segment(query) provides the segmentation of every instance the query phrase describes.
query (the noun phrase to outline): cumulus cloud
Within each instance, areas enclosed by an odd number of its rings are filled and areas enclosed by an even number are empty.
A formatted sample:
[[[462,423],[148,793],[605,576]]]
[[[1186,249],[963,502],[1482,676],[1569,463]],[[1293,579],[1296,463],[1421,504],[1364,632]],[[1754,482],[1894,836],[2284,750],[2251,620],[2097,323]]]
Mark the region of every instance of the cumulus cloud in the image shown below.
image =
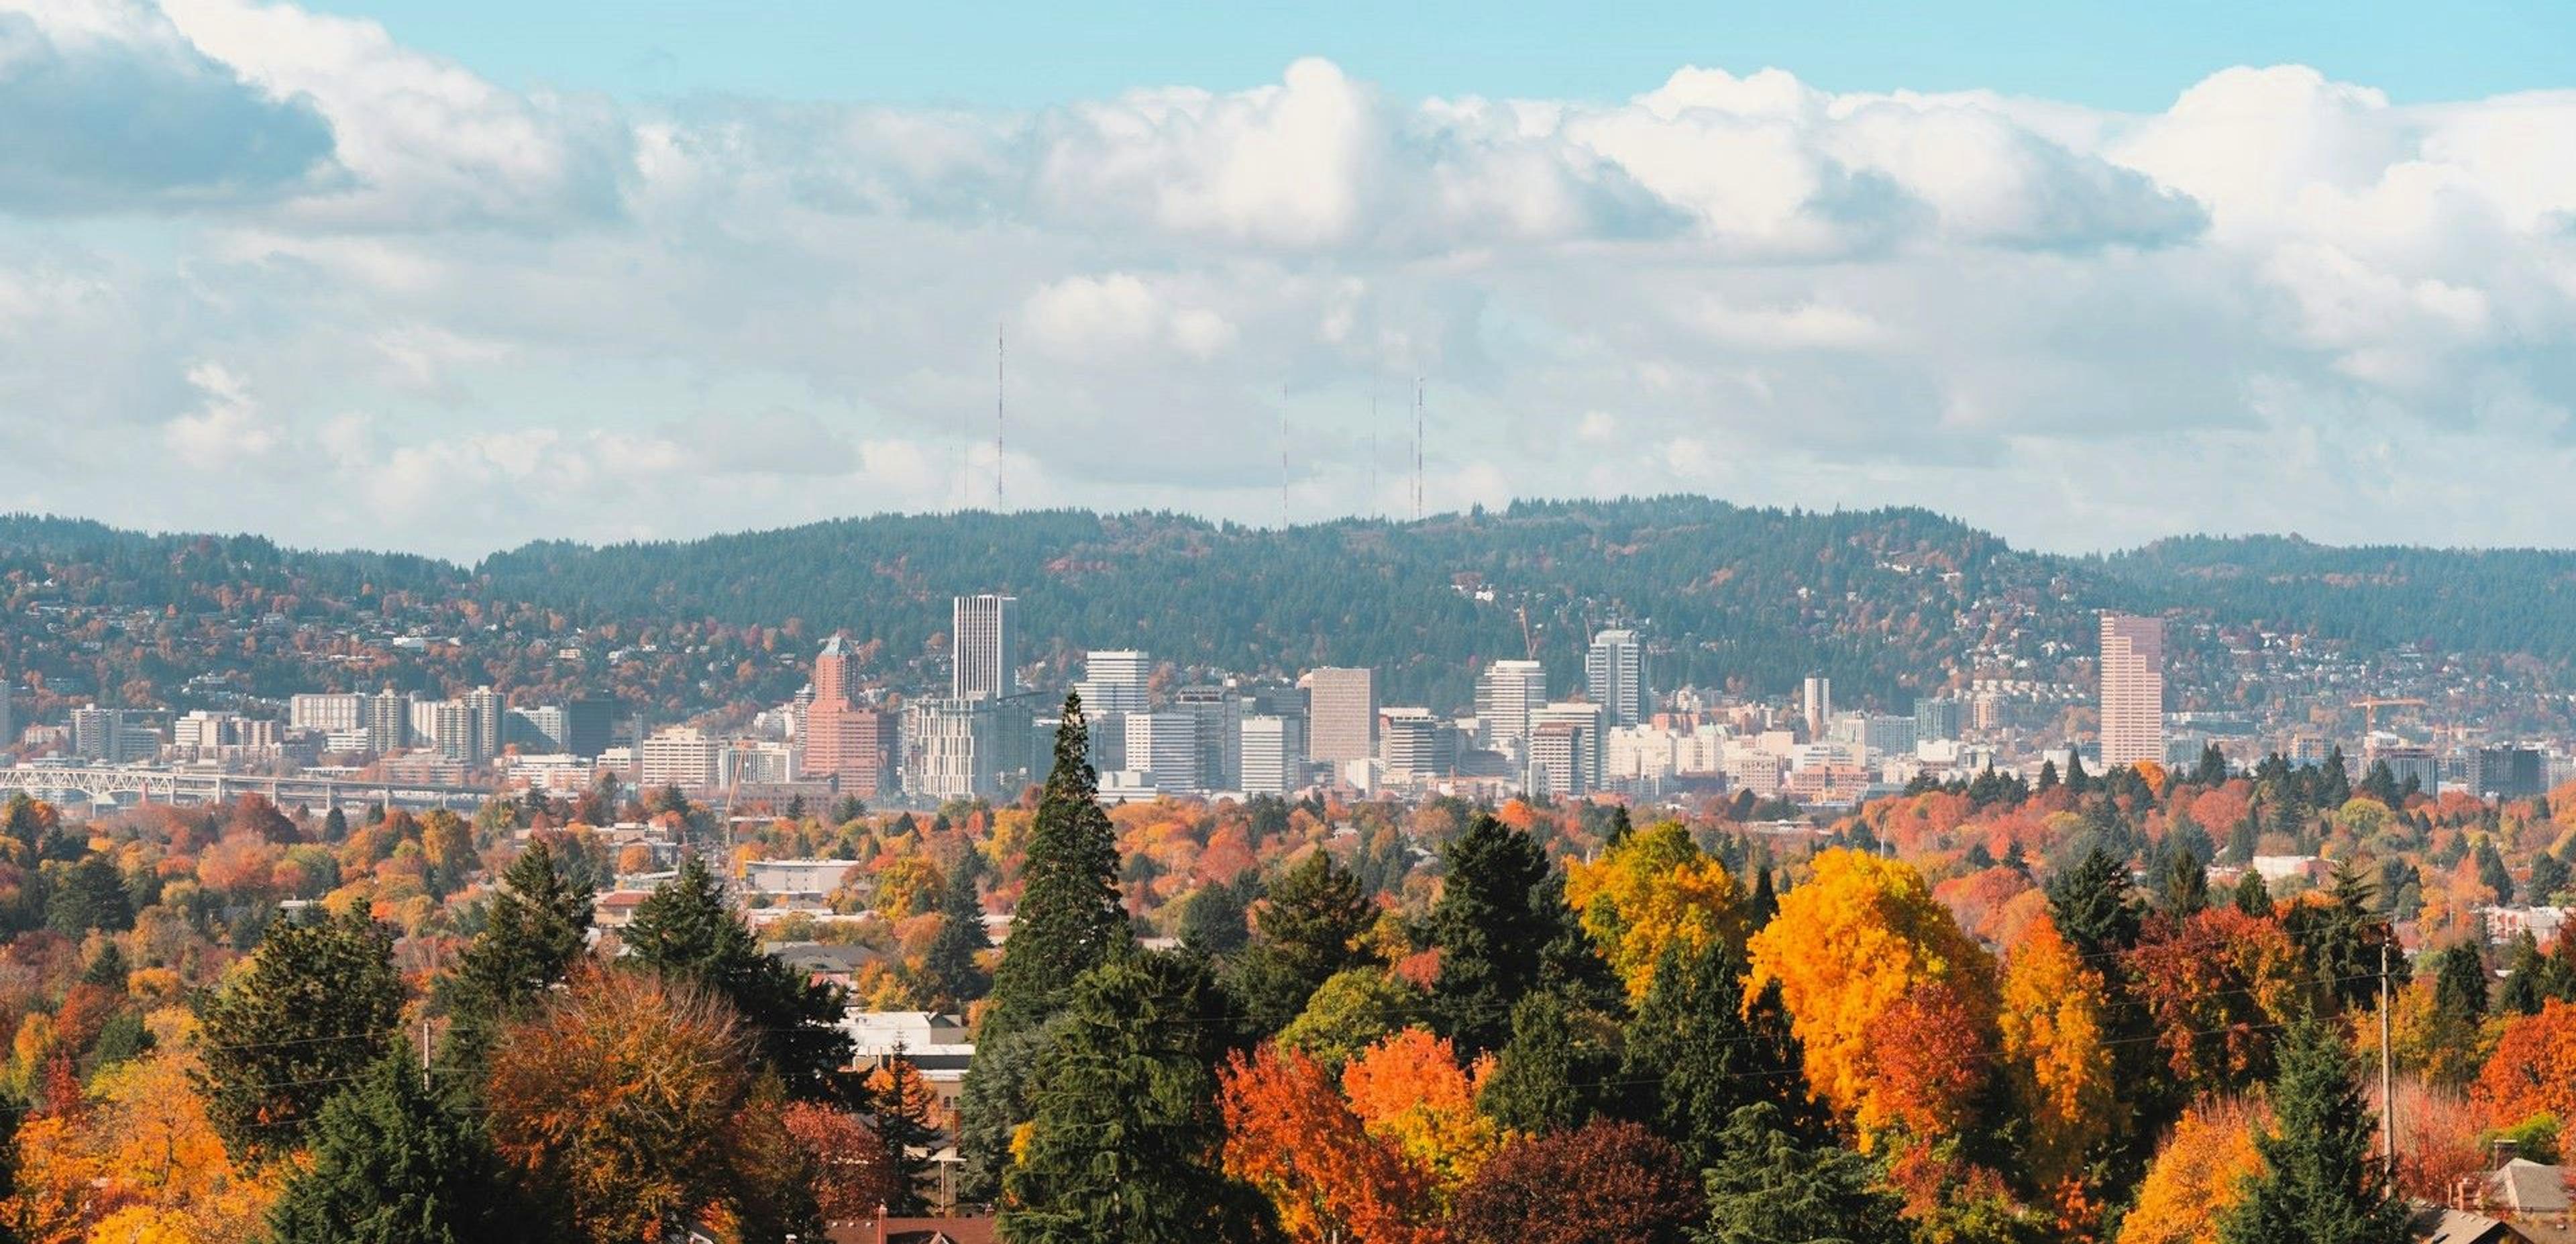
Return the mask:
[[[361,22],[261,0],[52,0],[0,17],[1,248],[0,438],[53,462],[23,503],[175,526],[259,527],[311,542],[393,544],[465,556],[537,536],[661,536],[886,509],[988,504],[1001,471],[1013,503],[1175,507],[1254,521],[1299,519],[1410,508],[1413,384],[1424,382],[1426,492],[1436,506],[1536,495],[1700,489],[1759,504],[1926,504],[2052,547],[2103,547],[2193,528],[2287,528],[2337,538],[2562,542],[2576,503],[2555,501],[2576,458],[2576,166],[2557,156],[2576,124],[2576,91],[2411,105],[2297,65],[2223,70],[2140,115],[1982,92],[1829,93],[1782,71],[1685,67],[1623,99],[1403,98],[1317,59],[1246,91],[1159,86],[1028,112],[706,98],[658,104],[511,90]],[[995,328],[1010,339],[1008,458],[993,446]],[[2439,468],[2442,458],[2491,464],[2475,488]],[[220,463],[236,483],[192,488],[190,472]],[[138,431],[173,452],[138,463]],[[111,74],[133,97],[94,99]]]
[[[158,211],[269,199],[314,187],[331,172],[332,130],[308,99],[272,96],[190,42],[156,10],[119,0],[77,4],[49,2],[21,11],[0,10],[0,212]]]

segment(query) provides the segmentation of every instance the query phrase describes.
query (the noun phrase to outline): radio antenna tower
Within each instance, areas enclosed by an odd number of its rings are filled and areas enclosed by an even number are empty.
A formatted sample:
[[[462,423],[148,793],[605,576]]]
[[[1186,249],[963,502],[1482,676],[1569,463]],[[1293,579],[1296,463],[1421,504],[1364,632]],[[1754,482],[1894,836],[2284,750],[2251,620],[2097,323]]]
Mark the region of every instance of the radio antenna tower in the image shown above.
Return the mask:
[[[1289,482],[1289,439],[1287,411],[1283,403],[1280,412],[1279,447],[1280,453],[1280,529],[1284,535],[1290,525]]]
[[[1370,517],[1374,519],[1380,516],[1379,497],[1379,450],[1378,446],[1379,404],[1378,395],[1373,388],[1369,426],[1370,430],[1368,458],[1368,491],[1367,500]]]
[[[1424,517],[1423,508],[1424,388],[1422,377],[1416,379],[1414,468],[1414,518],[1417,523]]]
[[[996,344],[996,462],[995,467],[996,513],[1006,512],[1006,501],[1004,472],[1005,426],[1005,373],[1006,355],[1003,323],[997,321]]]

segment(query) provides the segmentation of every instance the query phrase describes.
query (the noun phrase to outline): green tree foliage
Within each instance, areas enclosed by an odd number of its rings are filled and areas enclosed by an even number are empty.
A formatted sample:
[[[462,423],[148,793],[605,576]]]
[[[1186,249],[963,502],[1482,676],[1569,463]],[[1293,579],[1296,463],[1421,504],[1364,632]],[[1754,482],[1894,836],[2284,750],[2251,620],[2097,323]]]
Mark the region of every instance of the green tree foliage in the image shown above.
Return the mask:
[[[2051,915],[2060,931],[2081,956],[2097,963],[2136,944],[2141,916],[2134,900],[2126,862],[2096,845],[2048,887]]]
[[[93,930],[123,931],[134,926],[134,908],[122,876],[109,858],[99,854],[90,854],[60,870],[53,883],[46,904],[46,924],[54,930],[76,939]]]
[[[422,1082],[420,1066],[399,1044],[355,1082],[326,1103],[313,1127],[311,1163],[295,1171],[269,1215],[272,1244],[471,1244],[520,1238],[519,1225],[507,1221],[498,1165],[475,1117],[453,1111]]]
[[[1375,918],[1375,909],[1359,878],[1341,868],[1320,846],[1310,851],[1274,881],[1254,915],[1259,937],[1229,964],[1225,983],[1247,1015],[1252,1030],[1264,1033],[1275,1031],[1299,1014],[1325,980],[1357,965],[1362,957],[1355,944]]]
[[[1420,989],[1378,967],[1357,967],[1333,975],[1315,990],[1304,1010],[1276,1034],[1280,1045],[1309,1055],[1327,1070],[1336,1073],[1352,1058],[1385,1037],[1419,1021],[1427,998]]]
[[[489,897],[484,926],[462,954],[447,987],[451,1025],[443,1061],[463,1068],[479,1068],[502,1024],[528,1016],[553,987],[563,984],[586,951],[585,937],[591,923],[594,892],[588,882],[564,876],[544,838],[535,838],[506,869]]]
[[[1182,906],[1178,933],[1183,946],[1214,957],[1231,955],[1249,943],[1250,936],[1245,905],[1241,894],[1231,884],[1206,884],[1190,894]]]
[[[1149,1244],[1184,1244],[1252,1238],[1258,1200],[1215,1165],[1223,1124],[1215,1102],[1214,1063],[1221,1051],[1222,996],[1201,965],[1185,957],[1126,952],[1085,973],[1070,992],[1063,1029],[1036,1063],[1025,1153],[1006,1173],[999,1231],[1010,1244],[1082,1244],[1112,1240]]]
[[[1717,1160],[1705,1172],[1708,1221],[1693,1237],[1697,1244],[1906,1244],[1913,1237],[1901,1215],[1902,1201],[1881,1184],[1874,1162],[1834,1143],[1812,1141],[1784,1123],[1778,1106],[1759,1102],[1737,1109],[1719,1140]]]
[[[1801,1055],[1775,984],[1746,1006],[1743,987],[1748,965],[1742,947],[1717,939],[1695,949],[1678,946],[1668,950],[1625,1033],[1621,1079],[1633,1097],[1629,1110],[1678,1147],[1695,1171],[1709,1168],[1721,1153],[1725,1135],[1740,1108],[1760,1101],[1776,1107],[1775,1124],[1820,1137],[1824,1121],[1805,1093]]]
[[[2233,905],[2241,912],[2259,919],[2271,917],[2275,909],[2267,884],[2260,873],[2249,866],[2240,878],[2232,896]]]
[[[2437,953],[2435,957],[2435,1002],[2437,1011],[2447,1017],[2473,1025],[2484,1020],[2490,1009],[2490,981],[2484,962],[2475,943],[2462,942]]]
[[[1133,941],[1114,879],[1117,862],[1114,828],[1097,800],[1096,776],[1087,760],[1088,732],[1078,696],[1067,695],[1053,759],[1029,833],[1020,897],[980,1035],[989,1040],[1041,1022],[1060,1006],[1073,981]]]
[[[2255,1141],[2265,1169],[2249,1183],[2244,1201],[2219,1224],[2222,1244],[2397,1244],[2407,1238],[2405,1203],[2390,1196],[2373,1155],[2376,1126],[2357,1083],[2355,1061],[2340,1039],[2324,1024],[2311,1018],[2294,1024],[2288,1033],[2272,1095],[2274,1127]]]
[[[324,1103],[340,1088],[355,1081],[388,1050],[404,995],[391,961],[392,937],[360,911],[308,923],[274,923],[245,970],[236,974],[203,1010],[202,1069],[195,1075],[211,1121],[234,1153],[261,1156],[297,1148]]]
[[[1620,1033],[1615,1021],[1599,1012],[1573,1004],[1555,990],[1540,989],[1522,998],[1512,1011],[1510,1040],[1499,1051],[1497,1068],[1478,1097],[1479,1108],[1502,1127],[1528,1134],[1574,1128],[1606,1113],[1616,1104],[1615,1083],[1620,1065]]]
[[[1014,1132],[1025,1121],[1038,1061],[1068,1020],[1061,1010],[1042,1025],[980,1040],[959,1103],[960,1199],[986,1204],[1000,1198]]]
[[[838,989],[811,981],[760,950],[701,858],[692,856],[640,906],[622,939],[634,965],[677,979],[693,981],[727,1001],[751,1029],[758,1051],[793,1096],[812,1101],[837,1093],[836,1074],[849,1060],[849,1040],[838,1026],[843,1009]]]
[[[1447,872],[1429,918],[1431,937],[1441,954],[1440,971],[1433,989],[1433,1010],[1443,1030],[1467,1055],[1493,1049],[1509,1038],[1512,1011],[1519,999],[1539,983],[1550,943],[1567,934],[1564,909],[1546,883],[1553,871],[1536,841],[1489,815],[1480,814],[1443,851]]]

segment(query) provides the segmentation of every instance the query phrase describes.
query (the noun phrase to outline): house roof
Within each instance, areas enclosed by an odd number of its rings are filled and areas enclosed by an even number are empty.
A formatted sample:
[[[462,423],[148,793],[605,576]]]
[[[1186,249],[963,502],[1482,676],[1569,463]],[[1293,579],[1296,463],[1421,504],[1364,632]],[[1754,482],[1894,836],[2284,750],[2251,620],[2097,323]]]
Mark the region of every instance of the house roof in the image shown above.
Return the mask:
[[[990,1217],[915,1218],[889,1217],[884,1219],[882,1236],[876,1219],[867,1219],[831,1224],[826,1233],[831,1244],[911,1244],[996,1244],[995,1220]]]
[[[2527,1238],[2505,1222],[2460,1210],[2427,1208],[2416,1215],[2410,1224],[2411,1238],[2419,1244],[2522,1244]]]
[[[2516,1158],[2494,1171],[2489,1178],[2490,1197],[2520,1215],[2544,1215],[2566,1213],[2570,1206],[2565,1168]]]

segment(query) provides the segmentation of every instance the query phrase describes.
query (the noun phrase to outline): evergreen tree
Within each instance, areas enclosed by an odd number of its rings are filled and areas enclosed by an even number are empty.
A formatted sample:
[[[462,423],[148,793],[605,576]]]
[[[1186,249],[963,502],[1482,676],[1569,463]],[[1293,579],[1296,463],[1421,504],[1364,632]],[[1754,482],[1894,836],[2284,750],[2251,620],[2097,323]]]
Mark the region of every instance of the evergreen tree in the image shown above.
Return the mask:
[[[2233,904],[2241,913],[2258,918],[2268,918],[2274,914],[2274,905],[2269,893],[2267,884],[2259,871],[2248,866],[2241,875],[2232,897]]]
[[[2400,798],[2397,781],[2388,762],[2383,759],[2374,762],[2369,768],[2359,789],[2361,794],[2392,808],[2399,806]]]
[[[1063,1028],[1034,1068],[1031,1116],[1019,1160],[1007,1171],[998,1230],[1009,1244],[1087,1244],[1113,1240],[1138,1244],[1185,1244],[1251,1238],[1262,1220],[1257,1197],[1218,1170],[1215,1154],[1223,1134],[1213,1066],[1222,1049],[1221,996],[1202,966],[1188,958],[1129,950],[1086,972],[1071,989]]]
[[[2292,906],[2284,917],[2284,925],[2301,950],[2324,1003],[2333,1007],[2367,1007],[2376,997],[2382,965],[2381,949],[2393,936],[2388,924],[2375,913],[2375,888],[2348,860],[2337,865],[2327,891],[2328,903],[2303,902]],[[2391,970],[2403,968],[2403,955],[2387,955]]]
[[[1497,1067],[1478,1097],[1480,1110],[1504,1128],[1530,1134],[1574,1128],[1608,1112],[1620,1062],[1617,1027],[1601,1013],[1573,1005],[1557,991],[1542,989],[1525,996],[1512,1011],[1510,1041],[1499,1051]]]
[[[2499,1012],[2520,1015],[2537,1015],[2551,998],[2567,998],[2570,993],[2562,965],[2556,957],[2544,955],[2530,931],[2526,930],[2518,935],[2506,966],[2506,977],[2496,999]]]
[[[2515,894],[2514,881],[2511,872],[2491,839],[2483,839],[2475,847],[2475,858],[2481,883],[2493,891],[2497,905],[2511,905]]]
[[[2436,1009],[2443,1015],[2473,1025],[2484,1020],[2489,1011],[2489,977],[2478,948],[2474,943],[2462,942],[2438,953],[2435,978]]]
[[[2098,846],[2092,847],[2076,865],[2052,881],[2047,892],[2054,924],[2084,958],[2099,962],[2136,944],[2141,918],[2131,895],[2131,883],[2126,864]]]
[[[848,1062],[851,1042],[840,1026],[842,1003],[839,989],[809,980],[759,948],[700,856],[690,855],[673,878],[663,883],[641,905],[621,938],[634,964],[668,977],[693,981],[728,1001],[754,1033],[760,1054],[793,1096],[809,1100],[825,1099],[839,1092],[838,1073]]]
[[[2203,862],[2187,850],[2172,850],[2165,855],[2160,886],[2161,906],[2166,913],[2176,919],[2185,918],[2206,908],[2208,904],[2207,872]]]
[[[2205,744],[2191,778],[2192,783],[2199,786],[2213,788],[2224,784],[2228,778],[2228,767],[2223,751],[2213,742]]]
[[[990,1203],[1001,1197],[1003,1177],[1011,1162],[1012,1139],[1025,1118],[1038,1061],[1068,1021],[1061,1010],[1042,1025],[979,1041],[959,1102],[959,1198],[970,1203]]]
[[[1245,1012],[1251,1031],[1262,1036],[1276,1031],[1296,1017],[1327,978],[1356,965],[1364,958],[1356,944],[1377,916],[1361,879],[1339,867],[1327,851],[1317,846],[1271,884],[1253,919],[1260,936],[1226,966],[1225,986]]]
[[[335,805],[327,811],[323,824],[322,842],[337,845],[346,839],[349,829],[345,812],[339,807]]]
[[[2345,756],[2338,744],[2333,744],[2319,770],[2312,801],[2313,806],[2329,811],[2340,809],[2353,796]]]
[[[300,1148],[305,1130],[337,1087],[353,1081],[390,1048],[404,992],[391,960],[392,938],[361,911],[308,923],[275,922],[250,960],[203,1009],[202,1069],[194,1073],[209,1119],[233,1153],[255,1158]]]
[[[1499,1047],[1508,1037],[1513,1006],[1540,982],[1547,951],[1566,923],[1562,906],[1546,884],[1552,871],[1539,845],[1530,837],[1481,812],[1444,850],[1447,872],[1429,918],[1431,938],[1441,951],[1439,974],[1433,989],[1432,1009],[1445,1033],[1469,1056]]]
[[[1716,1162],[1737,1109],[1759,1101],[1777,1106],[1779,1124],[1820,1138],[1823,1122],[1805,1094],[1801,1057],[1775,982],[1747,1007],[1743,1002],[1747,962],[1743,947],[1725,939],[1713,939],[1696,948],[1677,945],[1667,949],[1624,1037],[1620,1078],[1631,1096],[1630,1115],[1648,1124],[1682,1152],[1691,1170],[1704,1170]]]
[[[928,1210],[921,1191],[941,1139],[935,1095],[905,1052],[897,1049],[871,1084],[871,1109],[877,1134],[898,1171],[896,1198],[887,1206],[894,1215],[913,1216]]]
[[[53,885],[45,907],[48,927],[76,941],[91,930],[121,931],[133,928],[134,908],[123,878],[115,865],[106,855],[91,853],[61,871]]]
[[[2044,759],[2034,787],[2034,793],[2044,794],[2058,787],[2062,780],[2060,772],[2052,759]]]
[[[2085,769],[2080,752],[2070,747],[2068,765],[2065,771],[2063,781],[2070,793],[2077,796],[2085,795],[2094,788],[2095,782]]]
[[[1748,904],[1749,923],[1753,931],[1758,931],[1778,911],[1778,897],[1771,869],[1767,867],[1758,867],[1755,871],[1755,878]],[[1982,849],[1981,843],[1971,849]]]
[[[484,928],[464,951],[448,984],[451,1025],[442,1061],[464,1068],[479,1067],[504,1023],[527,1016],[553,987],[563,982],[585,953],[595,894],[589,883],[568,878],[557,868],[553,851],[542,838],[534,838],[503,873],[489,898]]]
[[[1913,1236],[1902,1216],[1903,1200],[1882,1185],[1874,1162],[1834,1143],[1811,1140],[1783,1122],[1779,1107],[1764,1101],[1736,1109],[1717,1145],[1718,1155],[1704,1176],[1709,1220],[1693,1237],[1697,1244],[1907,1244]]]
[[[1088,733],[1078,695],[1067,695],[1053,759],[1031,827],[1022,872],[1022,891],[979,1037],[988,1040],[1040,1023],[1060,1006],[1073,981],[1133,941],[1114,879],[1117,866],[1115,831],[1097,798],[1096,775],[1087,760]]]
[[[941,925],[924,956],[918,984],[927,1002],[934,1007],[962,1012],[970,1003],[984,996],[992,982],[979,957],[992,947],[977,886],[980,857],[970,850],[950,872],[940,908]]]
[[[2398,1244],[2407,1239],[2405,1203],[2390,1196],[2374,1152],[2375,1122],[2356,1082],[2354,1058],[2328,1026],[2310,1017],[2294,1024],[2287,1034],[2272,1095],[2275,1124],[2255,1141],[2265,1169],[2248,1183],[2244,1201],[2220,1221],[2222,1244]]]
[[[1202,885],[1186,899],[1181,910],[1179,936],[1183,946],[1212,957],[1224,957],[1242,949],[1250,940],[1246,909],[1241,895],[1231,884]]]
[[[524,1238],[526,1225],[504,1217],[498,1167],[478,1123],[448,1109],[422,1082],[419,1064],[399,1042],[356,1083],[330,1098],[314,1124],[311,1161],[292,1175],[269,1214],[272,1244],[473,1244]]]

